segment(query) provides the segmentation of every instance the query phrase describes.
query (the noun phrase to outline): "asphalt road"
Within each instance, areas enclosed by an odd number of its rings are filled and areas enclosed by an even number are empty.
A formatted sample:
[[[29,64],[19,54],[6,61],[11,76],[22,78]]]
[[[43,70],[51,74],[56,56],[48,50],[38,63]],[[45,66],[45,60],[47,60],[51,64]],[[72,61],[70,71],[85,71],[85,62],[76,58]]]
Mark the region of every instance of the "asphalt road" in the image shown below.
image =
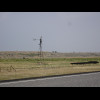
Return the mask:
[[[6,82],[0,83],[0,87],[100,87],[100,72],[97,72],[93,73],[87,73],[83,74],[71,75],[52,77],[46,78],[36,79],[26,80],[20,81]]]

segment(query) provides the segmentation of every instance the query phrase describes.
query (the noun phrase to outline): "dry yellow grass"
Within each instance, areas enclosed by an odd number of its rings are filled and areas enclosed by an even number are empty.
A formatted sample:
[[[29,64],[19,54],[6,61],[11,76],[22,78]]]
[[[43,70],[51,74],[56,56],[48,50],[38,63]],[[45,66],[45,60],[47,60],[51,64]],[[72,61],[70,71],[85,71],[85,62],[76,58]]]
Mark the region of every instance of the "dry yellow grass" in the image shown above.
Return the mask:
[[[16,69],[16,71],[13,70],[13,69],[9,71],[7,69],[3,70],[1,70],[0,75],[0,80],[4,80],[15,79],[23,78],[36,77],[45,76],[56,75],[69,74],[74,73],[87,72],[96,71],[100,71],[100,65],[90,65],[84,66],[86,65],[71,66],[73,65],[67,66],[59,66],[61,67],[53,66],[54,65],[47,67],[48,66],[44,67],[40,65],[41,66],[37,65],[39,66],[35,68],[33,67],[32,69],[32,67],[27,69],[23,68],[25,69],[21,68],[23,69]]]
[[[85,61],[89,61],[93,60],[91,61],[97,60],[95,61],[100,61],[100,58],[99,57],[96,57],[92,58],[45,58],[42,62],[42,63],[41,65],[39,59],[27,58],[24,59],[20,58],[14,59],[16,58],[11,59],[13,58],[6,58],[0,59],[0,80],[5,80],[18,79],[22,78],[37,77],[43,76],[58,75],[67,74],[78,73],[85,72],[100,71],[100,62],[99,64],[95,64],[79,65],[72,65],[69,63],[74,62]],[[28,54],[29,56],[29,53]]]

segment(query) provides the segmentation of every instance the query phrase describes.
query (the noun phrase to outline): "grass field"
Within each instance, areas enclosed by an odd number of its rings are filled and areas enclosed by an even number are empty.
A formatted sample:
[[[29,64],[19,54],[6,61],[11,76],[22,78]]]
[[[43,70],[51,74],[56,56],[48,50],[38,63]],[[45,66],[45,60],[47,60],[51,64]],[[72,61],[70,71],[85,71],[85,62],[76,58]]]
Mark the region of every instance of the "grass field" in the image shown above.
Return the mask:
[[[100,57],[77,57],[71,58],[73,57],[66,58],[68,57],[64,58],[45,58],[41,60],[38,58],[8,58],[4,57],[6,58],[1,58],[0,61],[0,80],[5,80],[16,79],[23,78],[34,77],[45,76],[56,75],[69,74],[74,73],[87,72],[96,71],[100,71],[100,61]],[[72,65],[69,63],[74,62],[81,62],[84,61],[82,62],[87,61],[98,61],[99,63],[97,64],[78,65]]]

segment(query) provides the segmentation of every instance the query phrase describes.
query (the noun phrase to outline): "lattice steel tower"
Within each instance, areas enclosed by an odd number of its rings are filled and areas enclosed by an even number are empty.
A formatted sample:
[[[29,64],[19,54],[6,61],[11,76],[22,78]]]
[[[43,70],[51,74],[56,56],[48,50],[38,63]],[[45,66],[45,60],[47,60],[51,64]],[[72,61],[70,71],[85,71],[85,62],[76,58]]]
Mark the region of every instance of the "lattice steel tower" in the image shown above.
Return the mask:
[[[42,45],[42,37],[41,35],[40,39],[33,39],[35,42],[35,40],[39,40],[39,54],[41,60],[43,58]]]

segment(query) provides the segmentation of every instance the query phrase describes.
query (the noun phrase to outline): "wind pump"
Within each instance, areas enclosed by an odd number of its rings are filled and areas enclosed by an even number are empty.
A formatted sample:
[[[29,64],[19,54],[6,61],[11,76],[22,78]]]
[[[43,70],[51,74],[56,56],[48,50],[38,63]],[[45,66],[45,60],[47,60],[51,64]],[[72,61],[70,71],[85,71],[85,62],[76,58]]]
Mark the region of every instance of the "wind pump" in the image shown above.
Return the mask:
[[[41,62],[43,58],[42,45],[42,37],[41,35],[40,39],[33,39],[34,41],[38,40],[39,42],[38,46],[39,44],[39,54],[40,60]]]

